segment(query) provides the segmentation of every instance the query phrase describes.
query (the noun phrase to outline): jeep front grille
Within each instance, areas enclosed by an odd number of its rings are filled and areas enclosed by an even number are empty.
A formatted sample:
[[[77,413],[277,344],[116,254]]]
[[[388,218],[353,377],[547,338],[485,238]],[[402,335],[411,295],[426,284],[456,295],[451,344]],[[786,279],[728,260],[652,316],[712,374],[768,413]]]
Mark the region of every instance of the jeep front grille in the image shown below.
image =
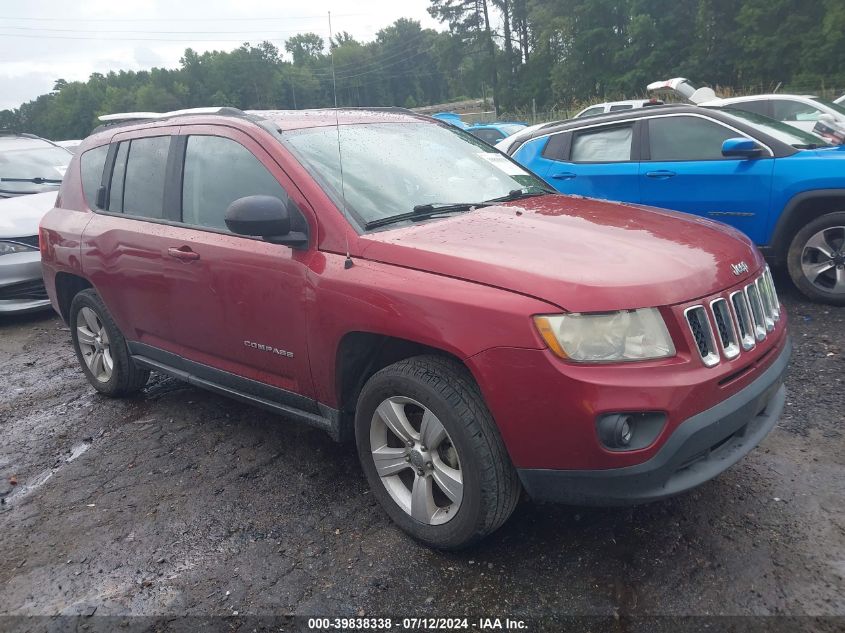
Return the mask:
[[[689,325],[701,358],[707,366],[713,366],[719,363],[719,355],[715,343],[713,334],[705,308],[702,306],[694,306],[685,310],[685,316]]]
[[[718,364],[722,358],[730,360],[739,356],[742,351],[750,351],[759,342],[765,340],[780,318],[780,306],[770,271],[767,267],[760,276],[742,290],[734,291],[726,297],[720,296],[710,301],[708,305],[693,305],[683,312],[699,354],[706,367],[712,367]]]
[[[729,359],[736,357],[740,352],[733,318],[732,318],[728,302],[722,297],[711,302],[711,308],[717,328],[722,351],[725,357]]]

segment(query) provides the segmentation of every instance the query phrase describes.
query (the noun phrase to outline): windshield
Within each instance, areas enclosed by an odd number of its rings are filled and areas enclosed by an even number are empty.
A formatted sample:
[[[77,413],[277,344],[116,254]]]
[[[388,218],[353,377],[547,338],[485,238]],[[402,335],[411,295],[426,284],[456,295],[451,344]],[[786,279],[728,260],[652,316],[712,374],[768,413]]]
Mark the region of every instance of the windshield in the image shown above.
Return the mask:
[[[516,189],[531,187],[547,192],[548,186],[497,151],[468,134],[449,126],[421,122],[341,124],[340,140],[346,208],[362,226],[375,221],[410,212],[419,206],[466,202],[473,203],[507,196]],[[338,206],[342,205],[340,170],[338,158],[338,127],[326,126],[289,131],[280,134],[282,141],[322,185]]]
[[[727,108],[719,108],[722,112],[734,118],[738,119],[743,123],[782,142],[799,149],[828,146],[828,143],[821,138],[812,134],[762,115],[742,110]]]
[[[836,112],[844,117],[845,117],[845,107],[837,103],[820,98],[816,97],[812,97],[812,101],[813,100]]]
[[[72,153],[62,148],[46,144],[35,147],[27,147],[0,151],[0,193],[7,195],[15,195],[53,190],[59,186],[72,157]],[[40,181],[45,180],[51,182],[26,182],[35,180]]]

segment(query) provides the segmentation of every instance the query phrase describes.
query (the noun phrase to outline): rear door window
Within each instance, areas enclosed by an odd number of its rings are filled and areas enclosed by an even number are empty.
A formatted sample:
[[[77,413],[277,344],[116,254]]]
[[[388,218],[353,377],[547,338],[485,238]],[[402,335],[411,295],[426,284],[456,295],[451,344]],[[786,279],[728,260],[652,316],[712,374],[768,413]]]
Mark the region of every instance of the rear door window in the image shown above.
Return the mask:
[[[610,112],[613,112],[626,110],[633,109],[633,105],[631,104],[622,104],[620,105],[614,105],[610,106]]]
[[[164,190],[168,152],[170,144],[170,136],[161,136],[133,139],[129,144],[123,189],[123,212],[129,215],[158,219],[164,219]],[[117,171],[117,163],[114,170]]]
[[[123,213],[124,186],[126,169],[126,160],[130,144],[129,140],[119,143],[111,178],[110,183],[107,210],[113,213]]]
[[[273,196],[288,202],[288,196],[283,187],[254,154],[242,145],[231,139],[215,136],[193,135],[188,137],[185,158],[182,197],[182,221],[188,225],[226,231],[225,212],[232,202],[243,197],[255,195]],[[301,225],[305,221],[294,214],[291,218],[293,231],[304,230]]]
[[[608,128],[592,129],[574,133],[572,141],[571,156],[571,162],[626,162],[631,160],[631,155],[633,135],[633,124]]]

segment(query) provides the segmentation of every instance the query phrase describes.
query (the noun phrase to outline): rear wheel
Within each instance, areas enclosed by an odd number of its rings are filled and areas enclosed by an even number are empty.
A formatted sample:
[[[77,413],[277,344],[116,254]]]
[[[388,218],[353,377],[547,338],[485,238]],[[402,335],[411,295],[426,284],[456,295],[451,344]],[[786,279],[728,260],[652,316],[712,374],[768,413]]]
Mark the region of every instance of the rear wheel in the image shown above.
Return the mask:
[[[412,536],[434,547],[453,550],[471,544],[500,527],[511,514],[519,498],[520,484],[498,432],[476,384],[465,368],[451,360],[433,356],[424,356],[401,361],[378,372],[367,382],[360,396],[356,414],[356,439],[360,461],[374,494],[394,521]]]
[[[845,212],[837,212],[822,216],[809,223],[796,233],[788,251],[787,262],[790,275],[793,281],[802,293],[813,300],[836,305],[845,305]]]
[[[115,397],[129,395],[138,391],[146,384],[150,372],[137,366],[131,357],[125,340],[99,296],[93,289],[87,289],[77,294],[70,305],[69,322],[74,349],[83,371],[91,385],[100,392]]]

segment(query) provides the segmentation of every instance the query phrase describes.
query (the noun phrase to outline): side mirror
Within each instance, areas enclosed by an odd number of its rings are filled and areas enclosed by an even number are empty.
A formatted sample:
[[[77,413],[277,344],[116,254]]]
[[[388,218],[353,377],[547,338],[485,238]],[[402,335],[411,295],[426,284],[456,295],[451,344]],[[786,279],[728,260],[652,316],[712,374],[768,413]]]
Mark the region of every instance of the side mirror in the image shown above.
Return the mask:
[[[722,155],[726,157],[753,158],[759,156],[762,152],[762,148],[754,141],[749,138],[731,138],[724,141],[722,147]]]
[[[307,232],[291,232],[291,211],[288,204],[275,196],[255,195],[240,198],[231,203],[227,209],[224,217],[228,230],[240,235],[260,237],[271,243],[284,244],[295,248],[307,246],[308,240]]]

